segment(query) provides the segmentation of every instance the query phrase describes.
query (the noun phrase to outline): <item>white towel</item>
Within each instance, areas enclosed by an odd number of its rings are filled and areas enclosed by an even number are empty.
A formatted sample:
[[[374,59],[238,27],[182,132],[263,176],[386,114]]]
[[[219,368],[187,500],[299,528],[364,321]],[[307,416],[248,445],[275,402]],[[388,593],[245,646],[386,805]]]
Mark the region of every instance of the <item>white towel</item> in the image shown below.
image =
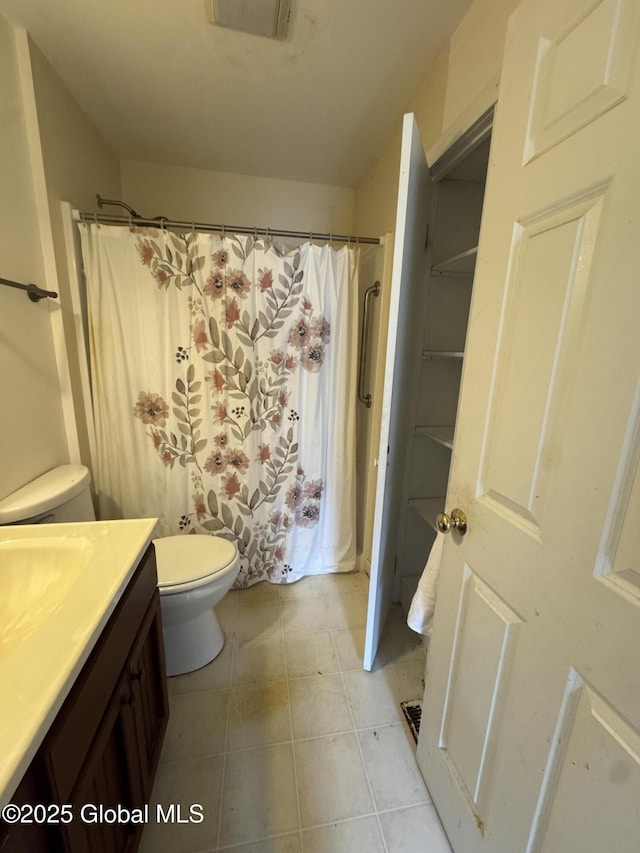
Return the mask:
[[[436,535],[424,569],[420,579],[410,607],[407,622],[408,626],[417,633],[430,636],[437,592],[444,537],[443,535]]]

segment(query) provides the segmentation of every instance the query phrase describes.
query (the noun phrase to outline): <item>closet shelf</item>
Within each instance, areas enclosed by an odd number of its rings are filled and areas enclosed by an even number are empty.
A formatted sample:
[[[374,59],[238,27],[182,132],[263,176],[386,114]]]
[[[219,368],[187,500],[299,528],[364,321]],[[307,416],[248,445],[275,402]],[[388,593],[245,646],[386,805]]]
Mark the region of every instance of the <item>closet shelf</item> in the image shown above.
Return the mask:
[[[461,359],[465,356],[463,351],[445,351],[423,350],[422,355],[423,360],[438,359]]]
[[[410,508],[414,510],[431,528],[437,531],[436,522],[437,515],[442,512],[445,504],[445,497],[438,497],[434,498],[411,498],[408,503]]]
[[[430,272],[442,275],[465,276],[473,276],[475,268],[478,246],[475,246],[433,265]]]
[[[452,449],[454,433],[454,425],[450,426],[416,426],[415,429],[416,434],[422,435],[444,446],[449,449]]]

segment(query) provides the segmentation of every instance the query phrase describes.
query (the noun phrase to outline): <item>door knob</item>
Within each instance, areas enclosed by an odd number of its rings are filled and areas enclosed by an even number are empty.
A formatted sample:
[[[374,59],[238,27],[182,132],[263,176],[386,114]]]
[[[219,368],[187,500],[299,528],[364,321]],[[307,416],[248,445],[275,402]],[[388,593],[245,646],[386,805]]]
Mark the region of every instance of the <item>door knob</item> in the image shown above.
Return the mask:
[[[457,531],[461,536],[465,535],[468,529],[468,524],[466,514],[460,508],[454,508],[449,515],[445,513],[438,513],[436,520],[436,526],[439,532],[444,533],[449,533],[452,529]]]

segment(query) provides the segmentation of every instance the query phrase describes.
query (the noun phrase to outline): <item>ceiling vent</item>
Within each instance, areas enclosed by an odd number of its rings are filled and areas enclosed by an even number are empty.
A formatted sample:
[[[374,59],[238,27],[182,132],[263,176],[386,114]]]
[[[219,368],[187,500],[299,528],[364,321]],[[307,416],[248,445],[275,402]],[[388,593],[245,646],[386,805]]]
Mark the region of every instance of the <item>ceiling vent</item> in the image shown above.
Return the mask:
[[[207,17],[215,25],[269,38],[284,39],[286,35],[290,9],[290,0],[204,0]]]

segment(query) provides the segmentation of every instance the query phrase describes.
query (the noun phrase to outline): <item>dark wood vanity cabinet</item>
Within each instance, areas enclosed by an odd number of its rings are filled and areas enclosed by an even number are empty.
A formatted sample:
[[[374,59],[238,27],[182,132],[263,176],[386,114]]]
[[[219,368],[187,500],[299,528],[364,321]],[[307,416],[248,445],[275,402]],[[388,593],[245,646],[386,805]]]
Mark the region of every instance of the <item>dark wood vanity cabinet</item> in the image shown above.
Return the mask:
[[[45,826],[19,825],[0,827],[0,853],[42,852],[61,853],[133,853],[138,847],[144,823],[104,820],[100,809],[143,810],[150,797],[168,718],[168,711],[160,605],[154,551],[150,546],[66,700],[13,799],[48,804],[70,804],[73,817],[71,822]]]
[[[163,640],[159,593],[156,591],[129,658],[128,670],[132,690],[130,702],[135,722],[135,733],[141,771],[141,786],[144,803],[149,801],[168,720],[168,707]]]
[[[136,753],[135,730],[131,705],[131,685],[128,674],[124,672],[120,679],[98,728],[86,761],[69,797],[74,817],[73,821],[64,827],[63,832],[66,837],[66,849],[70,851],[101,851],[125,851],[129,853],[137,848],[139,839],[133,824],[119,823],[91,823],[99,818],[92,806],[101,805],[106,808],[116,809],[120,806],[131,810],[142,807],[141,775]],[[92,808],[88,811],[87,804],[91,804]]]

